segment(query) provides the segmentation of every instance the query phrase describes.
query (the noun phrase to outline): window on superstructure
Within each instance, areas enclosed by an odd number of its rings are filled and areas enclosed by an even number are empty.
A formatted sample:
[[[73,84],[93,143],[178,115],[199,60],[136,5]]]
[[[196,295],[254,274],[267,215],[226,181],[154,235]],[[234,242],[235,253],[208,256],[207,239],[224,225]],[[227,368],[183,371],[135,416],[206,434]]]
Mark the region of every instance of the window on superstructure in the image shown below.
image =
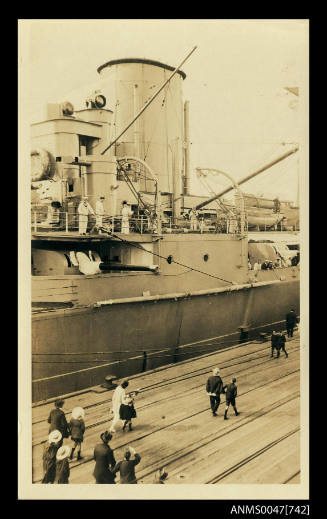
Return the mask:
[[[87,155],[93,155],[94,151],[92,150],[96,147],[98,139],[92,137],[84,136],[79,135],[79,154],[80,156]]]

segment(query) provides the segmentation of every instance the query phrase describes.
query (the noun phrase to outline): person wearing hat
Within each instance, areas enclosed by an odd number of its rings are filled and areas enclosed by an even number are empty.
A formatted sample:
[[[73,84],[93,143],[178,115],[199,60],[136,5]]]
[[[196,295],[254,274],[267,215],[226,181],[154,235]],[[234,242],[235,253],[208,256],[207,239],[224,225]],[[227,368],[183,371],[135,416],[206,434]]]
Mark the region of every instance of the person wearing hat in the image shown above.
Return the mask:
[[[95,468],[94,469],[93,475],[96,480],[96,484],[115,484],[115,477],[111,469],[113,469],[116,464],[116,461],[113,452],[108,443],[112,438],[112,436],[107,430],[100,435],[102,442],[96,445],[94,451]]]
[[[104,211],[103,201],[105,198],[104,196],[100,196],[96,203],[95,213],[96,215],[96,226],[98,229],[98,231],[101,235],[101,228],[103,224],[103,217],[105,212]]]
[[[210,399],[210,404],[213,417],[217,415],[218,408],[220,404],[220,395],[223,391],[223,383],[221,378],[219,375],[220,371],[219,368],[214,368],[211,376],[207,379],[206,390],[208,395]]]
[[[54,430],[59,430],[63,438],[69,438],[69,427],[66,419],[65,414],[62,408],[64,404],[64,399],[59,399],[55,401],[55,408],[51,410],[48,418],[48,422],[50,425],[49,429],[49,433]]]
[[[44,475],[42,480],[42,484],[50,484],[54,483],[55,478],[56,474],[56,455],[61,443],[62,439],[62,435],[59,430],[54,430],[50,432],[48,437],[48,441],[45,445],[43,453],[43,467]]]
[[[126,201],[123,201],[122,204],[122,222],[121,233],[125,234],[129,234],[129,218],[133,212],[132,211],[129,207]]]
[[[120,484],[136,484],[135,466],[141,461],[141,458],[132,447],[128,447],[124,455],[124,459],[116,464],[113,470],[113,474],[116,474],[119,470],[120,474]],[[130,459],[132,454],[135,459]]]
[[[88,222],[88,217],[89,213],[94,215],[94,211],[93,209],[88,202],[88,198],[87,197],[83,197],[78,207],[79,221],[79,234],[86,235],[87,228]]]
[[[235,383],[237,378],[233,378],[230,384],[227,384],[223,389],[226,395],[226,405],[225,409],[224,418],[226,420],[228,419],[227,414],[230,403],[232,405],[236,416],[238,416],[239,412],[237,411],[236,404],[235,400],[237,395],[237,387]]]
[[[77,453],[77,460],[82,459],[81,454],[81,444],[83,440],[85,429],[85,424],[84,419],[85,413],[84,409],[80,407],[77,407],[72,410],[72,416],[69,425],[71,433],[71,438],[74,443],[73,447],[71,450],[70,457],[71,461],[73,459],[75,448]]]
[[[110,432],[112,433],[116,432],[115,429],[116,424],[120,421],[121,421],[120,414],[120,408],[124,398],[126,395],[125,390],[128,385],[128,380],[123,380],[121,384],[117,386],[113,394],[112,399],[112,405],[113,419],[112,424],[110,428]]]
[[[56,483],[61,484],[69,484],[69,479],[70,471],[68,458],[70,454],[70,447],[66,445],[59,448],[56,455]]]
[[[120,407],[120,419],[124,421],[123,429],[124,431],[128,424],[130,432],[132,429],[132,418],[136,418],[136,412],[134,406],[134,401],[132,397],[132,393],[128,393],[125,397],[123,397],[122,403]],[[137,394],[137,392],[134,393]]]

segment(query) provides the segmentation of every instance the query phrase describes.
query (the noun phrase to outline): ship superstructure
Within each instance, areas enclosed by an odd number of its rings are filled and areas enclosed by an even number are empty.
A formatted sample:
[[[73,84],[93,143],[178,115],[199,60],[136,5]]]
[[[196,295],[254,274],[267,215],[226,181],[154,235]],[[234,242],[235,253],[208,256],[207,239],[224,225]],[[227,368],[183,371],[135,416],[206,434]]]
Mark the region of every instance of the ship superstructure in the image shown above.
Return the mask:
[[[279,325],[290,306],[299,311],[299,267],[290,265],[287,244],[298,244],[297,235],[290,231],[298,230],[297,216],[291,223],[286,211],[294,216],[295,212],[289,203],[254,200],[231,181],[237,195],[234,204],[219,197],[200,197],[190,193],[189,146],[189,101],[183,102],[182,86],[186,76],[181,70],[153,60],[128,58],[109,61],[97,69],[105,80],[101,91],[91,92],[82,110],[75,110],[70,102],[47,105],[46,119],[32,125],[32,306],[33,400],[37,401],[99,383],[109,373],[118,377],[150,369],[200,351],[202,341],[212,338],[217,346],[235,343],[242,335]],[[79,207],[85,196],[94,213],[88,216],[87,235],[79,232]],[[254,263],[266,260],[273,262],[279,256],[281,260],[280,268],[253,270]],[[122,205],[129,207],[128,232],[123,228]],[[101,196],[104,211],[99,220],[95,208]],[[284,249],[275,245],[281,235],[284,239]],[[248,232],[252,229],[257,232],[250,240]],[[107,109],[108,99],[113,109]]]

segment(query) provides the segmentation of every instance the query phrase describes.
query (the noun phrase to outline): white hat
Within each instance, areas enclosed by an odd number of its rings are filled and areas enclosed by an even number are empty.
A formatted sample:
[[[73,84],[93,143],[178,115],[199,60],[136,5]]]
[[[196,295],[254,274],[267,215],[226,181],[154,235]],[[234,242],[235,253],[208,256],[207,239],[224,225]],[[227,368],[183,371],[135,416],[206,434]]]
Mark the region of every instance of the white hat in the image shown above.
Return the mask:
[[[88,200],[88,197],[87,196],[83,196],[83,200]]]
[[[58,430],[54,430],[49,434],[48,438],[48,442],[51,443],[57,443],[62,439],[62,435],[60,431]]]
[[[70,455],[71,450],[69,446],[67,445],[66,445],[59,448],[56,455],[56,459],[59,461],[64,459]]]
[[[84,419],[85,413],[84,409],[80,407],[75,407],[72,411],[72,418],[77,419]]]

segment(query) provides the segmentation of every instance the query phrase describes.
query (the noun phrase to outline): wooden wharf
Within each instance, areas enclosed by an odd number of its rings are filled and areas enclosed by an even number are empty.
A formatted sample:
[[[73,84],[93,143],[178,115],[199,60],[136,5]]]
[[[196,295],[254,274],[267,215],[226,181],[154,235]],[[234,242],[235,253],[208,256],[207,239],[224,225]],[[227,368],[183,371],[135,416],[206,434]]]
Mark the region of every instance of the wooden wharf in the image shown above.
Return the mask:
[[[110,443],[117,461],[122,459],[127,446],[132,445],[142,458],[136,468],[137,484],[152,484],[157,469],[164,466],[169,475],[164,484],[300,484],[300,336],[296,335],[286,343],[288,359],[282,351],[279,358],[271,358],[270,342],[249,342],[216,351],[129,377],[129,391],[141,389],[134,402],[138,417],[133,420],[133,431],[123,431],[119,423]],[[93,454],[95,445],[100,442],[100,434],[111,427],[110,409],[113,391],[97,386],[75,394],[65,396],[64,411],[69,422],[72,408],[80,406],[85,409],[86,429],[82,446],[83,460],[70,462],[70,484],[95,484],[93,476],[94,463]],[[222,380],[227,385],[235,375],[238,388],[237,406],[240,416],[235,416],[231,405],[228,412],[228,421],[224,420],[225,396],[222,395],[217,417],[212,416],[205,388],[206,382],[214,367],[219,367]],[[32,412],[33,461],[33,483],[40,483],[42,478],[42,453],[48,434],[47,417],[54,406],[53,401],[34,405]],[[73,445],[69,437],[63,444]],[[115,481],[119,484],[119,474]]]

